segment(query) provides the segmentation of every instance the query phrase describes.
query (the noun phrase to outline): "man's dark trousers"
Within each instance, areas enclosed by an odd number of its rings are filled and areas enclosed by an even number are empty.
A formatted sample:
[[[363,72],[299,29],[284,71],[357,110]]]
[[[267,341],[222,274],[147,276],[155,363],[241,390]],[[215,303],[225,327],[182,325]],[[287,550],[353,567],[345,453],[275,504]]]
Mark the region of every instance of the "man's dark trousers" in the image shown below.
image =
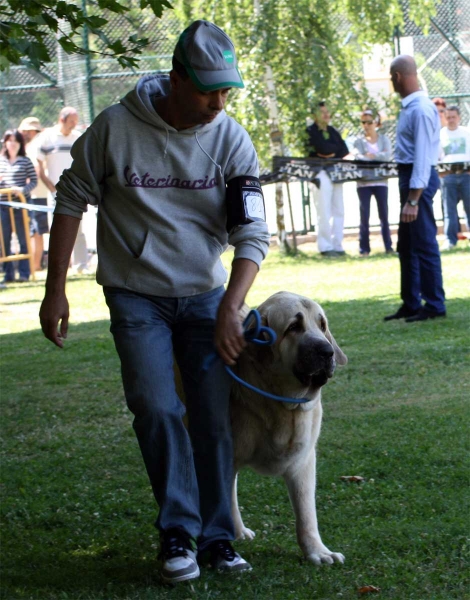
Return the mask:
[[[439,188],[439,178],[434,168],[432,168],[428,185],[423,191],[419,201],[418,217],[415,221],[408,223],[400,221],[398,231],[398,243],[397,248],[399,255],[401,267],[401,296],[404,306],[411,311],[415,312],[421,309],[427,312],[435,314],[445,313],[445,296],[443,285],[441,262],[439,249],[436,238],[437,229],[433,211],[433,199],[436,192]],[[399,185],[401,208],[405,204],[409,194],[409,185],[413,168],[412,164],[407,165],[399,164]]]

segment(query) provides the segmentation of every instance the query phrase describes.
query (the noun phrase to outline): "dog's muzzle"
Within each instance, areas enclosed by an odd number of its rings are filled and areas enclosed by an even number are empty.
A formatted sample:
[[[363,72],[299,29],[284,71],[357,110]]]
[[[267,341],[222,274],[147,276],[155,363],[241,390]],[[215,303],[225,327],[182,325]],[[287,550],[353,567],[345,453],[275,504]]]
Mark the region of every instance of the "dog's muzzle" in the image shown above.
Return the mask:
[[[293,372],[299,381],[304,385],[314,389],[318,389],[327,383],[328,379],[332,377],[334,373],[336,365],[333,346],[325,339],[320,339],[310,336],[301,341],[298,347],[297,359],[294,365]]]

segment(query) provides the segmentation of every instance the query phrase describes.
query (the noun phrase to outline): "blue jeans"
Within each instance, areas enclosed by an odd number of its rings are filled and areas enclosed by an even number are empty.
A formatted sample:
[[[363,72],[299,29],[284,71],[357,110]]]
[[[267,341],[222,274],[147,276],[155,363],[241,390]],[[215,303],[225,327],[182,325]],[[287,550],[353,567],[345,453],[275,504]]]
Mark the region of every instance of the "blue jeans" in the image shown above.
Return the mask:
[[[388,219],[388,186],[384,185],[379,185],[375,186],[358,187],[357,189],[360,205],[360,221],[359,244],[361,254],[370,252],[369,226],[371,198],[373,194],[377,202],[378,213],[381,226],[381,232],[385,248],[385,250],[392,250],[392,243]]]
[[[121,362],[121,372],[127,404],[134,417],[133,425],[159,510],[156,527],[162,531],[179,526],[199,541],[199,547],[202,551],[210,542],[219,539],[233,540],[234,532],[231,511],[231,493],[233,465],[233,450],[229,409],[230,379],[220,360],[205,373],[202,368],[207,357],[215,352],[214,335],[217,310],[224,293],[224,288],[220,287],[209,292],[185,298],[168,298],[145,295],[123,289],[103,288],[111,318],[111,330]],[[173,372],[174,357],[181,372],[188,416],[188,431],[182,420],[186,409],[177,394]]]
[[[442,189],[444,220],[444,232],[449,243],[453,245],[457,244],[458,239],[457,235],[459,231],[459,222],[457,206],[461,199],[463,202],[467,223],[467,228],[470,228],[470,173],[464,173],[456,174],[451,173],[442,178]]]
[[[8,256],[13,254],[11,250],[12,226],[9,213],[9,208],[1,206],[1,223],[6,254]],[[23,210],[18,209],[13,210],[17,235],[21,254],[27,254],[28,250],[27,247],[26,234],[23,219]],[[19,277],[28,280],[30,276],[30,264],[28,259],[23,259],[18,262]],[[15,274],[13,262],[5,262],[4,266],[5,282],[15,281]],[[29,235],[29,231],[26,233]]]
[[[419,202],[418,218],[414,221],[409,223],[399,222],[397,251],[398,250],[401,268],[401,297],[405,306],[411,311],[417,311],[421,308],[426,311],[436,313],[445,313],[445,297],[439,248],[436,238],[437,230],[433,210],[433,199],[439,187],[439,178],[434,168],[432,168],[428,186],[423,190]],[[401,206],[405,203],[408,197],[410,180],[413,165],[399,165],[399,186]]]

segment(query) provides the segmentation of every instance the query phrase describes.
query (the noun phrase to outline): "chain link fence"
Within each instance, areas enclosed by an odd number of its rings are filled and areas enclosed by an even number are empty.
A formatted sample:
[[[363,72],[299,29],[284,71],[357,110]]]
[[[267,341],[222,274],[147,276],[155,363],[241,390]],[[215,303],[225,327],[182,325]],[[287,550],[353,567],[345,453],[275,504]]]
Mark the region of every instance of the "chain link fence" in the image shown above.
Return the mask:
[[[446,0],[438,4],[436,17],[432,18],[427,34],[415,25],[410,18],[410,12],[413,0],[404,0],[403,4],[404,18],[404,26],[402,30],[396,32],[395,39],[395,53],[413,54],[418,66],[421,84],[423,88],[431,98],[440,97],[446,101],[447,106],[452,105],[459,106],[461,113],[461,123],[466,126],[470,125],[470,2],[466,0]]]
[[[49,124],[51,115],[57,115],[63,105],[63,92],[57,84],[58,76],[57,49],[57,43],[53,36],[48,36],[45,41],[52,60],[43,70],[41,74],[34,70],[23,66],[12,66],[8,72],[0,71],[0,120],[2,133],[8,128],[16,128],[24,117],[32,115],[38,117],[41,121]]]
[[[142,75],[158,71],[167,72],[171,67],[171,58],[181,25],[172,11],[165,11],[162,19],[156,19],[150,9],[142,10],[137,2],[127,15],[107,14],[109,21],[104,33],[111,41],[126,40],[132,34],[148,38],[150,43],[139,58],[138,70],[123,70],[116,61],[105,54],[105,47],[101,39],[84,31],[83,46],[97,52],[96,58],[66,54],[51,34],[47,41],[52,60],[40,74],[23,66],[13,66],[8,73],[0,72],[0,126],[2,131],[10,127],[16,127],[25,116],[37,116],[46,127],[54,124],[61,108],[66,105],[75,106],[79,112],[83,126],[88,125],[98,113],[124,96]],[[460,105],[463,125],[470,124],[470,2],[466,0],[448,0],[440,3],[427,33],[416,26],[409,17],[413,0],[403,0],[404,26],[394,34],[395,53],[413,53],[418,63],[422,85],[431,97],[443,97],[448,104]],[[88,0],[83,4],[91,16],[97,8]],[[348,23],[343,19],[346,32]]]
[[[113,59],[106,55],[105,46],[101,39],[84,31],[82,45],[96,52],[93,58],[65,53],[51,34],[47,41],[52,60],[40,74],[23,66],[13,66],[8,73],[0,72],[0,127],[2,134],[7,128],[16,127],[25,116],[37,116],[44,127],[54,125],[61,108],[66,105],[73,106],[79,111],[81,127],[85,128],[105,108],[119,101],[136,83],[142,75],[170,71],[172,53],[182,26],[172,11],[164,11],[162,19],[156,19],[150,9],[141,10],[137,0],[131,0],[135,8],[125,15],[105,14],[109,21],[104,33],[111,41],[126,40],[132,35],[148,38],[150,43],[139,57],[139,68],[125,70]],[[411,18],[413,0],[402,0],[404,25],[395,31],[388,55],[403,53],[414,55],[419,68],[421,84],[431,97],[443,97],[448,105],[459,105],[463,125],[470,125],[470,0],[446,0],[439,3],[436,14],[426,32],[415,25]],[[346,135],[351,138],[360,131],[359,119],[352,122],[333,122]],[[393,117],[394,110],[389,109],[383,130],[394,143],[396,123]],[[338,14],[337,34],[345,36],[350,27],[345,18]],[[91,16],[96,9],[91,0],[85,0],[83,5]],[[307,225],[305,214],[299,231],[311,231],[315,227]],[[309,206],[308,193],[302,193],[300,202],[302,207]],[[351,223],[358,223],[358,215],[352,215]],[[398,217],[391,215],[391,223]],[[397,108],[399,98],[395,98]]]
[[[105,55],[105,46],[101,39],[83,31],[83,47],[91,49],[97,53],[94,59],[80,55],[65,53],[52,34],[47,39],[47,44],[52,60],[41,74],[24,66],[13,66],[10,71],[0,73],[0,127],[2,132],[8,128],[16,127],[25,116],[37,116],[44,127],[53,125],[57,120],[58,114],[63,106],[73,106],[78,110],[82,127],[89,125],[97,114],[121,98],[134,87],[141,75],[157,72],[168,72],[171,68],[171,59],[181,25],[171,11],[166,11],[161,19],[157,19],[151,10],[137,8],[126,15],[108,14],[109,21],[103,33],[112,41],[125,40],[132,34],[149,39],[149,44],[139,58],[138,69],[123,70],[116,60]],[[90,16],[96,8],[88,1],[87,6]]]

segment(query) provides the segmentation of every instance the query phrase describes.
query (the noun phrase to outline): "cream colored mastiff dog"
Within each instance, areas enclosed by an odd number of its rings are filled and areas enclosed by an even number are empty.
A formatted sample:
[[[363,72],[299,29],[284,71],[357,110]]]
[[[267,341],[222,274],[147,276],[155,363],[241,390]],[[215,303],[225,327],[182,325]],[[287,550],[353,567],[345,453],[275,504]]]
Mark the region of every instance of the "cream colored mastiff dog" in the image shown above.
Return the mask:
[[[316,443],[319,436],[322,418],[321,389],[333,375],[337,364],[345,365],[348,360],[329,331],[327,318],[321,306],[308,298],[287,292],[277,292],[258,307],[264,325],[274,329],[278,339],[272,347],[249,344],[240,357],[234,371],[245,381],[267,392],[289,398],[309,399],[307,403],[283,403],[266,398],[234,382],[231,395],[231,413],[234,444],[234,480],[232,500],[233,517],[237,539],[253,539],[256,533],[244,526],[237,502],[237,474],[242,467],[249,466],[263,475],[282,476],[286,483],[295,514],[298,542],[306,558],[316,564],[344,563],[344,556],[338,552],[332,552],[323,544],[318,529],[315,498],[316,470]],[[180,376],[175,363],[175,376],[178,394],[185,399]]]
[[[315,564],[344,562],[344,556],[338,552],[332,552],[323,544],[318,529],[315,498],[316,472],[316,443],[319,436],[322,418],[321,389],[333,375],[337,364],[345,365],[348,359],[338,346],[329,329],[326,316],[320,305],[305,297],[286,292],[279,292],[270,297],[258,308],[263,324],[273,329],[277,335],[277,340],[273,346],[248,345],[234,369],[239,377],[257,387],[276,395],[292,398],[309,398],[307,403],[291,404],[272,401],[234,382],[231,400],[231,411],[234,442],[234,474],[247,465],[264,475],[282,476],[285,480],[296,517],[296,529],[298,542],[306,558]],[[244,525],[238,506],[235,475],[233,490],[233,516],[237,538],[253,538],[255,534]]]

